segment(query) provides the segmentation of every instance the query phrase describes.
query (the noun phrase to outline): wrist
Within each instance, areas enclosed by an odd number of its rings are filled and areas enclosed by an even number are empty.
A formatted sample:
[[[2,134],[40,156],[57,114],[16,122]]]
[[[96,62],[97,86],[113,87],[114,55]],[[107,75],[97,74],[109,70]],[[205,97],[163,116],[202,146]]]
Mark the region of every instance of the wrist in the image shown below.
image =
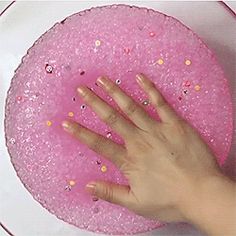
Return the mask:
[[[191,223],[206,233],[210,235],[225,235],[229,236],[234,235],[231,233],[227,234],[226,231],[232,232],[232,230],[236,230],[232,228],[236,219],[236,207],[235,200],[236,194],[235,187],[235,183],[226,177],[221,174],[212,176],[205,179],[196,187],[189,199],[187,203],[183,208],[183,214],[187,222]]]

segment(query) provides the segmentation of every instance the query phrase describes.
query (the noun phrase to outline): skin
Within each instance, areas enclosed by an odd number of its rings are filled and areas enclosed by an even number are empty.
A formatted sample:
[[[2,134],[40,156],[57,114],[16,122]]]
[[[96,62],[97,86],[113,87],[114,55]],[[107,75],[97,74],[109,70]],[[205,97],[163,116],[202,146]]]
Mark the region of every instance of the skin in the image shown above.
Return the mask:
[[[128,180],[130,186],[124,186],[97,180],[87,184],[86,189],[90,194],[102,199],[125,207],[144,217],[169,222],[190,222],[208,235],[217,236],[230,236],[236,235],[236,228],[235,224],[236,216],[236,206],[235,202],[236,192],[235,182],[223,175],[210,148],[204,142],[196,130],[184,120],[176,114],[152,82],[144,74],[140,74],[136,76],[137,83],[146,93],[152,106],[156,108],[161,121],[157,121],[150,117],[141,105],[137,103],[108,78],[104,76],[98,78],[97,84],[109,94],[119,106],[120,111],[114,109],[87,87],[81,86],[77,90],[85,102],[95,111],[102,121],[106,123],[124,139],[124,145],[120,145],[105,137],[100,135],[73,121],[66,120],[62,124],[64,129],[96,152],[113,162],[121,171]]]

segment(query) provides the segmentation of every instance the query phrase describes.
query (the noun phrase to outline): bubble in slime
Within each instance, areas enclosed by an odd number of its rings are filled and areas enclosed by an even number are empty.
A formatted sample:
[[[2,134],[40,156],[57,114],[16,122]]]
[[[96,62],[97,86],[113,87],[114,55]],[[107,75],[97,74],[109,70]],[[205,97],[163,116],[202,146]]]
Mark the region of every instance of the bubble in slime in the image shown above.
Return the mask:
[[[115,182],[121,184],[127,184],[127,180],[113,164],[65,132],[61,126],[61,122],[66,119],[72,119],[118,143],[123,143],[122,138],[115,133],[110,127],[100,120],[90,107],[86,105],[76,92],[76,88],[80,85],[86,85],[113,107],[118,108],[114,101],[96,84],[97,77],[101,75],[107,75],[128,94],[145,108],[151,116],[158,120],[158,116],[148,100],[147,96],[139,87],[135,81],[135,75],[141,72],[145,74],[154,82],[177,113],[183,117],[195,127],[214,152],[219,164],[223,164],[229,151],[232,137],[232,103],[228,85],[226,78],[214,55],[196,34],[177,20],[154,10],[125,5],[113,5],[94,8],[77,13],[56,24],[36,41],[24,57],[13,78],[8,93],[6,105],[5,128],[7,145],[11,160],[19,178],[35,199],[57,217],[82,229],[110,234],[130,234],[143,232],[162,226],[160,222],[146,219],[133,213],[126,209],[98,199],[94,199],[85,192],[85,185],[92,180],[103,180]]]

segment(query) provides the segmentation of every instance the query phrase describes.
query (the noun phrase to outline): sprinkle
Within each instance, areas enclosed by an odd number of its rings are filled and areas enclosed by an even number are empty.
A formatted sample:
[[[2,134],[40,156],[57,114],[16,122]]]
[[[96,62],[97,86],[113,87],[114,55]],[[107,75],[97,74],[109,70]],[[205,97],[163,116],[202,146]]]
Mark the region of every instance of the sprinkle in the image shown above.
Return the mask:
[[[185,96],[188,92],[188,90],[184,90],[183,93]]]
[[[124,52],[127,54],[129,54],[131,50],[128,48],[124,48]]]
[[[71,186],[69,185],[68,184],[65,188],[66,191],[71,191]]]
[[[179,95],[178,100],[182,100],[182,97],[180,96]]]
[[[69,112],[68,115],[69,117],[73,117],[74,115],[74,113],[73,112]]]
[[[121,82],[120,78],[119,80],[118,78],[116,81],[116,84],[120,84]]]
[[[157,63],[160,65],[162,65],[164,63],[163,59],[158,59]]]
[[[107,167],[104,165],[102,165],[101,170],[102,172],[106,172],[107,171]]]
[[[189,87],[191,83],[190,84],[190,80],[189,82],[188,80],[184,82],[183,85],[184,86]]]
[[[46,63],[45,69],[47,73],[52,73],[53,69],[53,67],[51,65],[47,64]]]
[[[96,161],[97,165],[100,165],[101,163],[102,162],[98,160]]]
[[[70,186],[75,186],[76,182],[74,180],[70,180],[69,183]]]
[[[145,106],[149,104],[149,101],[147,100],[145,100],[141,103]]]
[[[16,141],[14,138],[10,138],[9,141],[10,144],[14,145]]]
[[[83,155],[85,154],[81,152],[80,151],[78,155],[81,157],[85,156]]]
[[[199,91],[201,89],[200,85],[195,85],[194,89],[197,91]]]
[[[191,61],[188,59],[186,60],[185,61],[185,65],[191,65]]]
[[[100,40],[96,40],[95,43],[96,47],[97,47],[101,45],[101,41]]]
[[[81,109],[85,109],[86,107],[85,103],[84,105],[83,103],[81,106]]]
[[[71,99],[74,101],[77,99],[74,97]]]
[[[22,99],[22,96],[17,96],[16,99],[18,102],[22,101],[23,97]]]
[[[150,37],[154,37],[156,35],[155,32],[150,32],[149,35]]]
[[[85,71],[81,71],[80,74],[80,75],[84,75],[85,73]]]
[[[49,121],[46,121],[47,126],[49,126],[49,128],[52,124],[52,122],[48,120]]]
[[[109,138],[113,135],[112,134],[111,132],[107,132],[106,137]]]

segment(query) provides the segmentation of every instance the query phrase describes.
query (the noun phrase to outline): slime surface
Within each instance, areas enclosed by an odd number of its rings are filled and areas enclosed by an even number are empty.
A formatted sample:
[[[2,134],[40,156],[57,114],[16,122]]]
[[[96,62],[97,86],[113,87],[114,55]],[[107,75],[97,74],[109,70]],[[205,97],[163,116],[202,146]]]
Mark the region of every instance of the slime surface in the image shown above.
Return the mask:
[[[118,143],[123,143],[123,140],[98,118],[91,108],[87,106],[77,94],[76,89],[80,84],[85,84],[112,106],[118,108],[113,100],[100,88],[96,84],[97,77],[101,75],[107,75],[146,109],[149,114],[158,120],[158,116],[149,102],[146,95],[139,87],[135,81],[135,74],[143,72],[154,82],[177,113],[193,125],[212,149],[220,166],[224,162],[228,154],[232,137],[232,103],[226,78],[214,55],[194,32],[175,19],[153,10],[123,5],[115,5],[94,8],[77,13],[56,24],[36,41],[24,57],[13,78],[8,93],[6,104],[5,128],[7,145],[11,160],[19,178],[35,199],[57,217],[82,229],[111,234],[129,234],[147,231],[162,226],[160,222],[146,219],[133,213],[126,209],[101,200],[93,199],[83,190],[88,181],[99,179],[124,184],[128,184],[126,180],[117,168],[111,163],[65,132],[61,126],[61,122],[68,118],[76,121]]]

